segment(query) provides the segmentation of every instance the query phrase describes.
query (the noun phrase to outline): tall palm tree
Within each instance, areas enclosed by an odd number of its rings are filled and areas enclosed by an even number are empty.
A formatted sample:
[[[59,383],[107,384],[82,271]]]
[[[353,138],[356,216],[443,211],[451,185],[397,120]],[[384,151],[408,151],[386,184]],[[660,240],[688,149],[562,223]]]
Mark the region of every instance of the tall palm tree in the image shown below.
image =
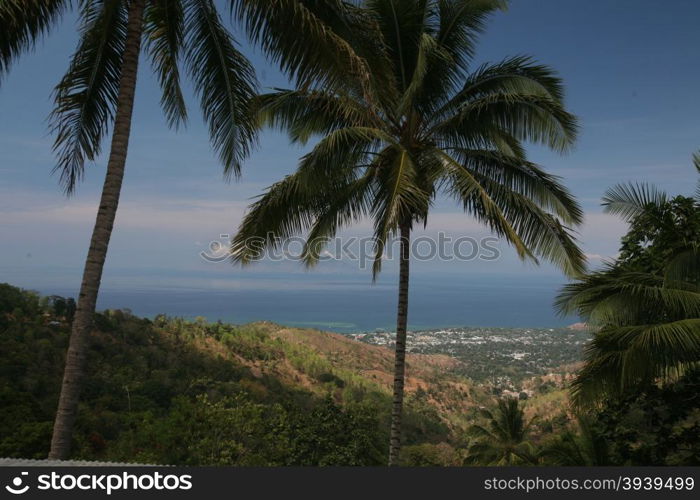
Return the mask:
[[[535,464],[537,460],[535,450],[531,443],[527,441],[534,419],[527,420],[518,400],[514,398],[499,399],[496,411],[482,410],[483,417],[487,419],[487,426],[474,425],[469,428],[468,435],[475,440],[468,448],[464,465],[490,465],[507,466],[519,464]]]
[[[103,137],[111,125],[112,136],[105,180],[85,266],[72,329],[50,451],[50,458],[64,459],[68,457],[86,358],[86,338],[91,328],[103,269],[118,205],[127,156],[141,43],[145,39],[145,47],[163,91],[161,103],[169,124],[176,127],[186,120],[186,108],[180,86],[179,62],[183,58],[198,95],[204,116],[208,124],[213,147],[217,150],[227,175],[238,174],[242,159],[247,155],[254,133],[246,106],[255,89],[254,69],[236,48],[211,0],[182,0],[167,2],[147,0],[85,0],[79,3],[80,25],[80,40],[67,72],[56,88],[51,123],[56,137],[54,146],[58,159],[56,167],[66,192],[70,195],[83,175],[85,160],[94,160],[99,156]],[[23,2],[11,0],[3,4],[0,19],[3,26],[11,27],[2,42],[5,69],[15,55],[51,26],[60,14],[71,6],[71,2],[29,0],[27,11],[20,7]]]
[[[374,277],[380,272],[382,257],[389,237],[400,236],[400,263],[394,381],[389,464],[399,464],[404,383],[411,232],[416,225],[426,224],[430,207],[441,192],[456,200],[466,212],[512,244],[522,259],[544,257],[573,274],[583,271],[584,258],[568,228],[581,223],[582,211],[558,179],[526,159],[523,141],[534,141],[564,152],[573,142],[576,130],[575,118],[564,109],[562,84],[552,70],[525,57],[514,57],[475,68],[470,67],[477,38],[489,13],[504,6],[504,1],[431,0],[367,0],[357,5],[365,19],[363,33],[340,29],[336,32],[361,62],[357,66],[345,65],[345,73],[290,90],[278,89],[258,97],[253,105],[260,124],[286,129],[293,141],[302,142],[321,137],[311,152],[301,159],[297,171],[269,188],[251,207],[231,245],[233,261],[248,264],[285,239],[301,233],[307,236],[303,257],[307,265],[315,265],[327,240],[343,227],[366,217],[374,221]]]
[[[563,288],[555,304],[565,314],[577,313],[597,330],[585,353],[585,364],[572,385],[573,402],[578,406],[589,405],[605,397],[661,380],[672,380],[684,371],[700,362],[700,191],[694,198],[682,196],[671,197],[666,193],[646,184],[622,184],[609,189],[602,200],[606,212],[622,216],[630,225],[630,231],[623,239],[622,251],[618,261],[606,263],[601,270],[589,273]],[[700,157],[695,155],[696,168],[700,171]]]
[[[64,13],[77,6],[80,16],[80,40],[68,71],[56,88],[54,109],[51,119],[58,159],[56,170],[67,193],[72,194],[83,174],[85,160],[94,160],[100,155],[102,138],[112,126],[112,138],[104,186],[84,270],[76,314],[74,318],[50,453],[51,458],[66,458],[69,452],[86,355],[86,335],[90,330],[108,246],[117,209],[127,154],[136,81],[142,40],[162,89],[161,103],[169,125],[177,128],[188,118],[181,88],[179,66],[183,61],[199,98],[204,117],[208,125],[212,144],[224,166],[225,176],[237,176],[255,134],[246,108],[256,86],[253,68],[237,49],[212,0],[3,0],[0,4],[0,76],[7,72],[14,61],[56,26]],[[340,72],[337,68],[359,67],[359,60],[325,23],[353,30],[360,25],[340,1],[326,0],[307,7],[302,0],[229,0],[231,12],[245,24],[250,37],[262,43],[264,49],[297,81],[330,80]]]

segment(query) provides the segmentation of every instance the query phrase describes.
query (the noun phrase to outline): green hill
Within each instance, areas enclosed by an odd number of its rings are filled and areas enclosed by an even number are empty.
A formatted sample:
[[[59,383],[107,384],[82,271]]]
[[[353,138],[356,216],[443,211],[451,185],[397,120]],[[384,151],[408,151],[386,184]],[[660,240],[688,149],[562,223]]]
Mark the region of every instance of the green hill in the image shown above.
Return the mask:
[[[159,316],[152,320],[135,317],[127,311],[114,310],[97,313],[90,346],[87,375],[75,435],[74,458],[79,459],[169,464],[304,465],[380,465],[386,462],[393,356],[392,351],[321,331],[287,328],[267,322],[241,326]],[[6,285],[0,287],[0,456],[42,458],[47,454],[67,343],[72,302],[44,297]],[[409,355],[407,376],[406,456],[411,456],[411,446],[421,450],[432,447],[449,456],[467,422],[489,397],[482,390],[456,374],[461,366],[454,358],[436,355]]]

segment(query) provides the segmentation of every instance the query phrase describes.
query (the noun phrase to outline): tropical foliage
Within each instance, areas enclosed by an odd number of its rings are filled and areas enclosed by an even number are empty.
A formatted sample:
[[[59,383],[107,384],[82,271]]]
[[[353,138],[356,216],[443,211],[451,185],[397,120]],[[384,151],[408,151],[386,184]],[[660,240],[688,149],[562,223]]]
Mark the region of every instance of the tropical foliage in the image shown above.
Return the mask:
[[[55,88],[49,124],[54,137],[55,169],[66,194],[72,195],[85,174],[85,164],[102,158],[104,138],[111,132],[107,171],[78,299],[38,295],[0,283],[0,456],[67,458],[72,447],[76,458],[182,465],[380,465],[523,465],[699,465],[700,459],[700,181],[693,196],[672,196],[648,184],[622,184],[607,190],[602,206],[629,224],[616,259],[589,273],[574,235],[584,216],[580,206],[558,178],[527,158],[526,145],[535,143],[563,154],[574,145],[577,119],[565,109],[563,83],[552,69],[524,55],[475,66],[476,43],[490,14],[507,6],[506,0],[227,0],[226,12],[295,85],[258,95],[254,69],[241,52],[214,0],[3,0],[0,4],[0,79],[29,50],[51,33],[68,12],[78,15],[78,43],[67,71]],[[394,237],[401,241],[394,363],[364,345],[343,346],[326,336],[328,353],[302,337],[287,337],[271,324],[232,325],[159,316],[150,321],[120,310],[94,313],[125,171],[140,56],[147,57],[161,90],[160,104],[168,126],[177,129],[188,121],[180,68],[190,80],[226,178],[237,177],[262,127],[285,130],[293,143],[313,144],[294,172],[272,186],[251,206],[231,244],[233,261],[248,264],[295,235],[306,237],[302,260],[310,267],[318,263],[327,241],[349,225],[368,219],[374,227],[373,278],[381,271],[385,250]],[[412,231],[427,224],[430,212],[439,197],[446,197],[513,247],[521,260],[548,260],[576,280],[562,289],[556,305],[562,313],[580,315],[595,332],[570,392],[574,408],[563,409],[564,392],[550,380],[530,381],[539,388],[487,403],[492,395],[515,394],[465,380],[457,371],[439,374],[406,362],[410,244]],[[356,356],[356,348],[366,357],[344,366],[339,360]],[[412,370],[411,390],[404,394],[407,367]],[[513,366],[502,373],[484,369],[494,378],[515,373]],[[373,355],[382,369],[364,369]],[[700,173],[700,151],[692,160]]]
[[[266,323],[242,326],[157,316],[154,320],[139,319],[126,311],[114,310],[96,314],[96,331],[90,337],[89,354],[96,362],[88,366],[87,382],[73,440],[74,456],[79,459],[181,465],[380,465],[386,463],[390,398],[390,385],[380,386],[375,378],[354,368],[354,363],[367,363],[370,348],[348,341],[357,351],[343,354],[337,342],[317,342],[322,332],[310,332],[285,340],[274,333],[284,328]],[[699,465],[700,389],[697,371],[686,374],[674,384],[626,393],[622,398],[608,400],[602,409],[582,414],[572,423],[562,400],[552,407],[549,398],[563,388],[535,392],[527,401],[495,400],[476,385],[467,392],[453,392],[450,373],[436,373],[425,391],[421,387],[408,395],[404,420],[405,445],[400,464],[414,466],[494,465],[498,463],[552,465]],[[44,458],[48,449],[70,322],[70,299],[42,296],[0,284],[0,456]],[[390,378],[391,364],[387,359],[385,375]]]
[[[539,458],[545,463],[560,466],[603,466],[612,465],[607,438],[600,429],[598,423],[595,418],[587,414],[578,414],[576,418],[576,425],[564,430],[544,443],[539,453]]]
[[[483,416],[487,421],[487,425],[473,425],[468,432],[473,441],[468,448],[465,465],[493,465],[504,466],[530,464],[536,463],[536,450],[528,440],[533,423],[533,419],[527,419],[517,399],[513,398],[498,399],[497,408],[494,412],[485,408],[482,412]]]
[[[642,389],[632,389],[617,397],[607,399],[595,415],[596,432],[600,439],[607,443],[608,455],[611,464],[647,466],[663,465],[700,465],[700,371],[694,368],[670,383],[659,385],[650,385]]]
[[[255,107],[261,124],[287,129],[293,141],[305,142],[314,136],[322,139],[301,161],[297,172],[271,187],[251,208],[233,244],[235,258],[245,263],[260,256],[260,247],[248,245],[250,238],[259,237],[271,245],[303,231],[310,232],[304,258],[309,265],[317,262],[325,237],[366,215],[375,221],[376,252],[375,273],[380,270],[382,253],[387,237],[398,230],[400,223],[417,224],[427,223],[427,213],[436,195],[442,192],[459,201],[468,214],[478,218],[514,245],[520,255],[533,258],[536,253],[557,262],[572,272],[581,271],[583,258],[565,225],[581,223],[581,209],[557,179],[526,160],[521,140],[533,140],[565,151],[575,138],[575,119],[562,108],[563,88],[552,70],[525,57],[516,57],[468,71],[475,40],[488,13],[498,7],[500,2],[435,2],[401,2],[400,11],[393,12],[390,1],[367,4],[377,24],[376,39],[380,49],[364,54],[373,82],[370,97],[360,92],[362,81],[351,72],[329,89],[280,90],[257,97]],[[406,25],[399,33],[407,40],[396,40],[394,18],[397,23],[417,23],[411,32]],[[452,10],[462,13],[449,23]]]
[[[700,362],[700,214],[700,199],[683,196],[671,197],[650,185],[618,185],[608,191],[602,201],[607,212],[622,216],[630,225],[629,231],[623,239],[619,258],[564,288],[558,299],[560,311],[578,313],[598,329],[586,353],[586,364],[579,374],[573,388],[574,401],[579,404],[659,380],[673,380]]]
[[[211,0],[179,0],[168,2],[144,1],[143,23],[144,49],[161,87],[161,104],[169,126],[182,126],[188,118],[181,85],[183,65],[199,97],[202,113],[209,126],[213,148],[217,151],[227,174],[237,174],[250,147],[253,130],[246,111],[247,103],[255,89],[254,69],[238,49]],[[102,140],[115,118],[126,39],[129,5],[135,3],[122,0],[91,0],[78,3],[80,39],[67,72],[57,86],[54,95],[55,108],[51,118],[51,125],[55,135],[56,169],[67,192],[73,192],[84,173],[85,160],[94,161],[102,151]],[[77,4],[68,0],[6,0],[0,7],[0,24],[3,28],[0,40],[0,72],[6,72],[15,59],[55,28],[63,15]]]

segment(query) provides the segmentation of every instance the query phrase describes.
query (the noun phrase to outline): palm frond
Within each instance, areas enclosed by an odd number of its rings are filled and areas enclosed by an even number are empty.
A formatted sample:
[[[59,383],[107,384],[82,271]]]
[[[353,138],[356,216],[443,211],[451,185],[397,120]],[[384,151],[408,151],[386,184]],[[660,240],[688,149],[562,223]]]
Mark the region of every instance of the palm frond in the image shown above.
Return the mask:
[[[659,206],[665,204],[668,200],[666,193],[660,190],[655,186],[644,183],[635,184],[631,183],[627,184],[619,184],[607,190],[602,199],[602,204],[606,213],[617,215],[630,222],[634,217],[640,215],[650,205],[654,205]]]
[[[438,109],[434,113],[436,118],[443,118],[456,113],[463,107],[474,100],[496,94],[515,95],[533,95],[540,96],[562,103],[564,96],[563,84],[561,80],[552,68],[536,63],[530,56],[513,56],[505,59],[498,63],[485,63],[467,76],[461,83],[461,89]]]
[[[66,10],[71,7],[71,0],[3,0],[0,5],[0,79],[8,72],[11,65],[19,55],[33,48],[38,40],[50,32]]]
[[[185,4],[185,61],[200,100],[201,109],[208,127],[212,145],[217,152],[227,177],[240,175],[241,163],[249,154],[251,145],[255,139],[255,126],[250,114],[249,103],[255,94],[256,82],[254,70],[248,61],[237,49],[231,36],[222,23],[220,17],[212,0],[183,0]]]
[[[618,394],[641,383],[678,376],[685,369],[697,365],[700,358],[700,318],[692,318],[666,323],[620,327],[612,326],[601,329],[585,352],[586,364],[577,376],[572,386],[572,396],[574,404],[578,406],[589,404],[606,396]]]
[[[592,323],[603,325],[608,324],[624,325],[646,322],[648,318],[661,316],[669,318],[678,318],[700,316],[700,292],[688,282],[682,284],[678,281],[671,281],[663,277],[648,273],[628,271],[614,266],[610,266],[604,270],[588,274],[576,282],[566,285],[556,299],[556,306],[562,314],[578,313]]]
[[[610,286],[611,280],[613,283],[619,274],[619,270],[609,262],[601,271],[593,272],[581,277],[576,281],[568,284],[564,286],[555,301],[555,307],[561,315],[579,314],[587,318],[600,301],[614,294],[614,290]]]
[[[389,143],[395,146],[398,145],[393,138],[381,129],[373,127],[354,126],[337,130],[331,133],[319,142],[315,147],[312,155],[308,155],[309,158],[316,157],[320,160],[322,158],[327,161],[341,161],[340,155],[344,155],[346,151],[376,150],[379,144],[383,142]]]
[[[449,176],[451,194],[462,204],[468,213],[475,216],[488,225],[493,232],[506,238],[507,241],[515,247],[516,251],[521,258],[534,258],[533,254],[527,247],[505,216],[501,209],[493,200],[489,194],[469,170],[462,165],[444,151],[436,150],[436,154],[443,161]]]
[[[177,128],[187,122],[187,111],[180,84],[180,74],[178,66],[184,39],[184,14],[182,2],[178,1],[168,1],[166,2],[149,2],[146,7],[145,18],[145,31],[146,49],[150,56],[153,68],[159,82],[162,92],[161,103],[169,126]]]
[[[478,134],[480,129],[497,128],[519,140],[542,144],[561,152],[567,151],[575,140],[578,130],[577,120],[575,116],[567,112],[557,100],[542,95],[499,92],[477,98],[459,107],[458,112],[432,127],[431,131],[439,135],[446,132],[451,133],[462,131],[467,136]]]
[[[662,317],[667,321],[700,316],[700,295],[697,291],[693,291],[663,287],[647,287],[637,286],[622,290],[598,300],[592,308],[588,316],[588,322],[592,325],[634,325],[657,320]]]
[[[300,86],[307,86],[312,83],[333,88],[345,80],[354,79],[362,89],[368,90],[371,76],[366,60],[356,52],[357,40],[377,38],[368,32],[372,26],[364,10],[354,8],[351,4],[338,0],[329,0],[313,2],[302,0],[229,0],[232,14],[243,24],[252,42],[260,45],[267,55],[275,62]]]
[[[233,263],[248,264],[263,257],[265,250],[278,248],[284,239],[305,232],[313,223],[315,214],[323,207],[325,200],[321,199],[316,191],[310,188],[302,172],[288,176],[268,188],[264,195],[251,205],[231,242],[231,259]]]
[[[490,15],[497,10],[506,8],[508,2],[497,0],[443,0],[422,3],[426,5],[425,25],[423,34],[432,37],[436,49],[428,54],[426,75],[439,75],[439,78],[428,77],[422,82],[421,91],[416,100],[416,106],[423,113],[431,113],[446,101],[464,82],[467,77],[470,63],[475,53],[476,43],[485,26],[485,22]],[[398,2],[409,4],[413,2]]]
[[[391,63],[390,68],[393,72],[400,94],[404,94],[409,87],[414,74],[421,57],[421,44],[425,44],[427,40],[424,34],[429,1],[367,0],[365,5],[375,18],[383,40],[386,46]],[[434,47],[438,46],[431,35],[432,42],[428,42]],[[423,59],[423,64],[427,63]]]
[[[512,465],[516,463],[532,464],[536,463],[538,458],[533,446],[527,440],[534,419],[527,420],[517,398],[505,398],[498,401],[495,412],[485,411],[481,414],[487,421],[487,426],[471,425],[467,431],[467,436],[474,440],[469,446],[466,463],[484,465]]]
[[[353,204],[353,183],[358,179],[359,170],[354,167],[364,160],[369,143],[376,139],[372,129],[351,128],[339,130],[320,141],[313,150],[302,158],[296,172],[270,187],[250,208],[243,220],[231,245],[232,261],[247,264],[261,257],[265,249],[276,249],[283,240],[312,230],[318,219],[331,217],[328,209],[342,199],[351,199],[348,203]],[[348,207],[340,205],[339,210],[344,210]],[[319,237],[323,235],[318,227]],[[310,263],[313,259],[309,252]]]
[[[84,4],[81,14],[82,27],[80,41],[67,72],[55,89],[54,98],[55,106],[50,116],[50,126],[55,135],[54,150],[59,158],[54,171],[60,172],[60,180],[66,192],[71,195],[83,175],[85,159],[94,160],[100,153],[102,139],[114,115],[119,87],[122,57],[126,35],[127,10],[121,0],[96,0]]]
[[[603,466],[610,465],[610,455],[606,437],[596,429],[593,420],[586,414],[580,413],[576,415],[577,433],[570,430],[566,430],[544,444],[539,454],[540,457],[544,458],[553,465],[560,466]]]
[[[467,431],[467,436],[475,438],[486,438],[494,440],[498,438],[492,434],[489,430],[484,427],[476,424],[469,427]]]
[[[590,465],[578,441],[577,437],[572,431],[567,430],[554,437],[549,442],[545,442],[538,456],[545,459],[553,465],[560,466],[579,466]]]
[[[416,107],[419,94],[421,92],[426,81],[426,77],[430,68],[430,62],[437,59],[450,57],[444,53],[434,38],[425,33],[421,37],[418,46],[418,52],[410,81],[402,96],[397,108],[397,114],[400,115],[407,113],[412,107]]]
[[[442,76],[437,83],[439,91],[434,94],[446,94],[451,92],[464,78],[469,68],[470,63],[474,56],[478,38],[484,30],[488,17],[498,10],[506,10],[508,5],[507,0],[437,0],[437,6],[436,13],[439,18],[437,32],[435,36],[438,43],[450,56],[449,60],[436,61],[430,71],[436,71]]]
[[[461,165],[466,165],[468,169],[501,185],[505,188],[522,195],[530,199],[543,209],[552,211],[564,222],[570,224],[581,224],[583,220],[583,212],[580,206],[568,189],[562,184],[560,178],[547,173],[537,165],[513,155],[507,155],[497,150],[477,149],[467,149],[458,147],[449,149],[454,157]]]
[[[700,249],[696,248],[689,249],[674,256],[666,266],[664,278],[665,286],[700,292]]]
[[[510,223],[531,254],[549,261],[564,272],[567,276],[574,277],[582,275],[586,269],[586,257],[578,245],[575,230],[566,225],[557,217],[541,208],[529,198],[518,193],[504,188],[498,184],[480,176],[476,176],[488,195],[500,207],[505,217]]]
[[[318,213],[310,229],[302,254],[303,260],[306,266],[311,267],[317,263],[327,241],[336,235],[338,230],[354,222],[358,222],[369,213],[371,206],[371,201],[374,195],[373,182],[373,173],[368,169],[364,175],[357,179],[351,179],[346,185],[336,187],[330,200]]]
[[[330,134],[342,128],[363,127],[372,127],[374,120],[365,107],[350,96],[332,95],[321,91],[288,90],[276,89],[276,92],[259,95],[254,99],[252,107],[259,126],[268,126],[287,130],[293,142],[306,143],[312,136]]]

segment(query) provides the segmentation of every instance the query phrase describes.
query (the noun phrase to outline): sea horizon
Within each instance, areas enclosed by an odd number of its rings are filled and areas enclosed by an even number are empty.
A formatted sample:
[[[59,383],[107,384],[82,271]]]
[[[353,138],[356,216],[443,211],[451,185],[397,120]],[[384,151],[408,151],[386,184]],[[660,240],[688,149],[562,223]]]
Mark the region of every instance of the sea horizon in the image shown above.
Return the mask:
[[[187,286],[153,278],[141,280],[138,285],[131,285],[130,281],[106,282],[99,293],[97,309],[127,309],[137,316],[152,318],[160,314],[187,319],[202,317],[211,322],[219,321],[237,324],[268,321],[291,327],[313,328],[341,333],[393,331],[395,326],[396,293],[391,275],[374,284],[363,275],[317,275],[305,273],[292,276],[274,277],[262,273],[238,278],[225,288],[219,283],[210,286]],[[563,277],[547,276],[520,278],[516,275],[476,275],[469,283],[458,277],[430,280],[419,275],[413,280],[410,296],[409,330],[428,330],[446,328],[561,328],[580,321],[577,317],[563,317],[556,314],[553,303],[557,291],[564,282]],[[5,276],[0,280],[45,295],[77,297],[78,286],[66,286],[54,281],[24,283],[13,281],[13,276]]]

